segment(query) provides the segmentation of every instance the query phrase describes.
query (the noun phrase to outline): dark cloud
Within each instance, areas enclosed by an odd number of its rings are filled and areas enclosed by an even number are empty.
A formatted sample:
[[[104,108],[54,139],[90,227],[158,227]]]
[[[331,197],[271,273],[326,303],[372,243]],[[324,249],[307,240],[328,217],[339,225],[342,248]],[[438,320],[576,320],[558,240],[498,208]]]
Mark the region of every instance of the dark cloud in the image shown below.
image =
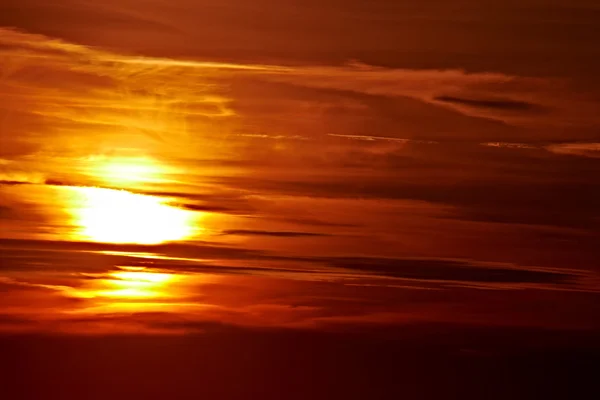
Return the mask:
[[[259,236],[282,237],[318,237],[331,236],[323,233],[305,232],[277,231],[248,230],[241,229],[235,230],[227,230],[222,232],[222,234],[227,235],[252,236]]]
[[[223,213],[237,213],[240,211],[235,210],[225,207],[216,205],[200,204],[178,203],[176,207],[182,208],[187,210],[204,212]]]
[[[29,184],[30,182],[19,181],[9,180],[0,180],[0,185],[16,185]]]
[[[156,245],[119,244],[109,244],[85,242],[67,241],[0,239],[0,250],[4,257],[2,267],[6,270],[16,269],[17,270],[59,268],[105,269],[110,266],[123,262],[131,261],[137,257],[128,255],[132,253],[146,253],[169,257],[183,257],[203,259],[210,258],[227,259],[225,260],[237,259],[248,260],[277,258],[263,251],[247,249],[199,242],[191,243],[171,243]],[[113,252],[117,255],[108,255],[101,252]]]
[[[78,186],[72,182],[68,182],[60,180],[50,178],[45,180],[44,184],[51,186]]]
[[[535,104],[521,101],[506,99],[474,99],[451,96],[435,96],[434,100],[446,103],[456,104],[470,107],[502,110],[511,111],[536,111],[541,110],[541,107]]]
[[[382,276],[388,276],[396,278],[432,281],[488,283],[534,283],[558,285],[574,283],[579,277],[578,275],[564,272],[536,270],[513,266],[495,266],[466,261],[448,260],[394,259],[360,258],[338,258],[328,262],[334,267],[362,271]]]
[[[130,53],[193,58],[238,60],[260,62],[269,61],[294,63],[338,63],[357,59],[374,64],[410,68],[445,68],[458,66],[477,71],[504,70],[524,74],[553,76],[568,73],[592,77],[598,66],[597,51],[594,46],[598,38],[595,28],[599,19],[596,3],[583,0],[545,3],[534,0],[498,4],[490,0],[477,2],[470,0],[448,3],[433,0],[412,4],[382,0],[372,1],[367,5],[349,1],[342,6],[338,0],[315,1],[296,3],[291,7],[272,0],[263,0],[243,5],[236,1],[225,1],[217,8],[209,1],[180,1],[180,7],[173,7],[166,2],[158,1],[146,4],[143,10],[132,0],[91,5],[82,1],[61,0],[51,4],[38,0],[6,0],[0,8],[0,24],[19,27],[69,39],[76,42],[117,49]],[[205,23],[197,24],[196,15],[204,15]],[[239,15],[251,16],[252,24]]]
[[[204,194],[198,193],[168,191],[152,190],[131,190],[132,193],[160,197],[166,197],[173,200],[172,204],[179,208],[193,211],[217,213],[232,214],[236,215],[243,214],[251,214],[256,210],[250,201],[242,196],[237,196],[215,193],[208,193]],[[51,186],[69,186],[73,187],[84,186],[75,182],[69,182],[52,179],[46,179],[44,184]],[[30,182],[11,182],[5,183],[0,180],[0,184],[26,184]],[[97,188],[110,189],[116,189],[112,187],[93,185]]]
[[[310,218],[280,217],[276,216],[271,219],[295,224],[312,226],[319,227],[329,227],[350,228],[354,228],[361,226],[357,224],[347,223],[340,223]]]
[[[598,221],[589,218],[595,211],[600,200],[600,190],[595,178],[589,176],[589,182],[524,183],[508,182],[500,184],[493,182],[468,182],[449,184],[443,182],[443,177],[438,177],[439,181],[433,184],[422,184],[411,182],[391,181],[387,175],[380,178],[358,176],[353,180],[325,179],[321,181],[297,180],[298,181],[268,179],[223,177],[216,179],[228,185],[251,188],[260,191],[318,198],[375,199],[398,200],[405,199],[420,200],[458,207],[466,216],[473,215],[475,219],[495,222],[535,224],[598,229]]]
[[[173,200],[173,204],[178,207],[194,211],[220,213],[236,215],[251,215],[256,213],[260,203],[257,199],[252,199],[245,193],[240,194],[224,193],[217,190],[203,193],[193,192],[193,187],[187,191],[138,190],[133,191],[136,193],[153,196],[161,197],[165,197]]]

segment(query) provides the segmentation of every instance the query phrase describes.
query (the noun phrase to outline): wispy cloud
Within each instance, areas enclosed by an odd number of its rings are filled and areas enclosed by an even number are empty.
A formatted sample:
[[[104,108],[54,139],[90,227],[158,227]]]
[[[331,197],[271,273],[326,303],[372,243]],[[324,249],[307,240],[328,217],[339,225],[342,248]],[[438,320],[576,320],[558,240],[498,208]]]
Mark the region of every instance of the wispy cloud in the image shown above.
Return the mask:
[[[178,115],[205,117],[232,117],[238,115],[222,86],[222,79],[242,80],[285,83],[320,90],[332,90],[360,93],[367,95],[411,98],[438,107],[446,107],[470,117],[490,119],[520,126],[538,126],[586,124],[595,119],[589,100],[574,97],[566,101],[564,87],[550,80],[497,73],[471,73],[460,70],[416,70],[375,67],[357,63],[338,67],[317,66],[295,67],[192,61],[122,55],[46,37],[3,28],[3,57],[11,61],[12,68],[4,67],[4,82],[11,77],[18,78],[18,71],[31,64],[33,58],[38,66],[48,68],[47,74],[58,74],[84,85],[76,90],[64,88],[61,92],[35,84],[35,100],[42,115],[86,125],[113,126],[120,124],[145,133],[170,131],[170,136],[181,134],[186,128]],[[170,115],[168,126],[159,126],[167,120],[156,118],[160,115]],[[80,107],[94,108],[94,114],[81,112]],[[17,98],[28,94],[21,90],[11,94]],[[542,108],[556,112],[531,113]],[[130,109],[135,109],[139,115],[127,114]],[[155,125],[148,124],[154,118]]]
[[[329,275],[331,279],[356,279],[360,277],[367,280],[374,278],[393,279],[418,282],[422,285],[429,282],[435,287],[450,287],[455,284],[486,284],[491,288],[497,284],[499,288],[527,288],[573,290],[589,288],[591,276],[583,270],[531,267],[519,266],[506,263],[489,263],[465,260],[447,259],[310,256],[297,256],[210,244],[120,245],[108,245],[76,242],[18,241],[0,240],[5,261],[4,271],[31,271],[52,262],[54,271],[105,270],[115,264],[144,266],[150,258],[154,269],[197,272],[249,274],[259,273],[284,274],[296,273],[299,279],[320,280]],[[231,235],[250,235],[295,238],[319,236],[323,234],[300,232],[277,232],[242,230],[233,231],[225,233]],[[242,262],[228,265],[223,260],[236,260]],[[30,246],[35,246],[28,251],[28,257],[20,253]],[[222,259],[221,263],[213,263],[209,259]],[[78,265],[83,259],[87,263],[86,267]],[[276,261],[278,265],[272,265],[270,261]]]
[[[560,154],[589,157],[595,158],[600,157],[600,143],[563,143],[559,144],[555,144],[547,146],[546,149],[551,152]]]
[[[468,282],[474,285],[482,283],[487,284],[490,288],[497,284],[499,288],[522,287],[554,287],[558,288],[562,285],[570,286],[584,277],[579,275],[580,272],[555,269],[531,268],[507,264],[479,263],[462,260],[426,259],[388,259],[366,258],[341,258],[330,261],[331,265],[338,268],[361,271],[371,274],[409,280],[435,282],[445,284],[464,284]]]

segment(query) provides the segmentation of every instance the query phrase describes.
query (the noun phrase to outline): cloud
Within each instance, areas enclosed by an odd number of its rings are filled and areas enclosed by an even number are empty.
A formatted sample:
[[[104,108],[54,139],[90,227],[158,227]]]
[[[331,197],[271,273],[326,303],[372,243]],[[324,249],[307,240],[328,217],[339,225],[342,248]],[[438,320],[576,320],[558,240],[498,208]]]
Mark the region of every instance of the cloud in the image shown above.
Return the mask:
[[[583,157],[600,158],[600,143],[562,143],[560,144],[556,144],[550,145],[546,147],[547,150],[553,153],[564,155],[582,156]]]
[[[264,275],[288,277],[293,276],[299,280],[348,279],[364,279],[366,283],[388,285],[391,278],[439,287],[449,287],[455,284],[504,288],[519,287],[573,290],[584,289],[590,285],[589,276],[576,270],[527,267],[504,263],[488,263],[465,260],[448,259],[314,256],[297,256],[275,252],[249,250],[242,248],[203,244],[127,245],[107,245],[90,243],[11,240],[1,240],[0,247],[4,260],[3,271],[31,271],[45,270],[50,263],[54,272],[85,271],[93,272],[110,270],[114,265],[123,265],[148,267],[149,260],[153,269],[178,272],[255,275]],[[323,235],[298,232],[241,231],[239,234],[297,238]],[[27,248],[27,255],[22,254]]]
[[[208,212],[217,213],[230,213],[234,214],[239,212],[239,211],[229,208],[217,205],[201,204],[177,203],[177,207],[192,211]]]
[[[306,232],[277,231],[248,230],[242,229],[235,230],[226,230],[221,233],[225,235],[250,236],[259,236],[282,237],[317,237],[330,236],[327,234],[322,233]]]
[[[480,325],[550,326],[565,324],[563,315],[546,310],[537,315],[531,311],[516,312],[514,307],[526,300],[545,307],[548,298],[575,305],[581,298],[580,311],[569,320],[589,326],[590,304],[584,302],[598,290],[594,285],[598,278],[589,271],[532,267],[507,263],[489,263],[471,260],[436,258],[301,256],[280,252],[255,251],[191,243],[145,246],[17,240],[1,240],[2,276],[14,276],[0,281],[0,307],[7,316],[0,330],[100,334],[128,333],[147,334],[175,334],[231,332],[242,327],[261,328],[324,329],[333,325],[338,329],[360,329],[375,325],[390,327],[427,322],[476,323]],[[127,288],[128,278],[113,274],[126,268],[143,268],[146,273],[173,274],[174,279],[156,290],[156,298],[118,297],[118,287]],[[133,280],[132,288],[143,288],[144,283]]]
[[[268,219],[301,225],[315,226],[318,227],[328,227],[351,228],[356,228],[361,226],[358,224],[352,223],[334,222],[311,218],[301,218],[282,216],[273,216]]]
[[[538,145],[534,144],[523,143],[501,142],[488,142],[486,143],[481,143],[481,146],[489,147],[507,149],[505,148],[512,149],[541,149],[542,147]]]
[[[534,104],[526,102],[507,99],[477,99],[463,98],[451,96],[445,96],[443,95],[434,97],[434,100],[444,103],[448,103],[477,108],[492,109],[496,109],[510,111],[519,111],[523,112],[528,111],[536,111],[539,107]]]
[[[50,264],[56,256],[55,267],[59,266],[60,256],[65,257],[66,261],[70,262],[69,266],[82,265],[89,268],[104,268],[109,264],[115,261],[112,257],[122,261],[130,258],[129,254],[152,254],[160,256],[205,259],[219,258],[224,259],[253,259],[268,258],[267,253],[258,250],[246,249],[199,241],[187,243],[171,243],[155,245],[121,244],[116,244],[59,240],[9,239],[0,239],[0,248],[6,257],[6,262],[2,265],[4,269],[14,268],[30,268],[36,265],[40,268],[45,268],[43,260]],[[18,255],[27,250],[29,256],[21,260]],[[28,257],[34,257],[36,262],[27,263]],[[10,263],[9,255],[15,258]],[[95,259],[101,265],[94,265]],[[80,261],[88,259],[84,264]]]
[[[323,90],[335,90],[379,97],[415,99],[429,106],[429,114],[436,113],[436,108],[450,111],[470,118],[480,123],[491,122],[512,127],[535,128],[544,128],[545,132],[535,132],[550,137],[560,137],[557,127],[584,132],[590,125],[599,122],[594,110],[597,106],[597,101],[593,98],[578,95],[568,87],[567,82],[556,78],[542,78],[514,75],[496,72],[470,72],[458,69],[415,69],[387,68],[357,64],[351,64],[341,67],[304,67],[281,73],[268,73],[269,79],[276,82],[283,82],[301,87],[308,87]]]
[[[329,262],[332,267],[361,271],[375,275],[414,280],[446,282],[466,282],[495,284],[515,284],[513,283],[552,285],[572,284],[579,279],[578,274],[555,270],[531,269],[505,264],[489,264],[457,260],[431,259],[396,259],[374,258],[347,258],[333,259]]]
[[[565,195],[561,203],[580,202],[580,206],[587,209],[593,205],[592,199],[582,201],[578,194],[591,191],[594,187],[593,182],[575,183],[554,183],[540,184],[532,187],[530,182],[516,182],[500,187],[492,183],[480,182],[467,182],[460,184],[446,184],[441,182],[436,185],[429,185],[425,183],[396,181],[391,183],[387,176],[380,177],[364,177],[358,176],[352,181],[341,181],[332,175],[330,179],[315,181],[304,179],[294,181],[263,178],[261,179],[226,177],[216,178],[224,184],[242,188],[251,188],[269,193],[279,193],[283,195],[298,196],[310,196],[318,198],[410,199],[465,207],[493,205],[497,204],[500,197],[508,202],[505,207],[512,205],[526,208],[527,202],[539,199],[541,208],[560,206],[550,201],[544,202],[545,197],[559,188],[569,188],[572,192]],[[518,192],[520,196],[513,196]]]
[[[439,142],[433,141],[428,141],[412,139],[393,137],[376,136],[366,135],[357,135],[335,134],[327,134],[330,136],[350,139],[364,141],[387,141],[401,143],[427,144],[439,144]]]
[[[376,67],[358,63],[341,66],[299,66],[293,67],[193,61],[121,55],[43,36],[3,28],[3,43],[11,48],[20,48],[21,52],[5,50],[4,56],[15,64],[15,72],[8,75],[18,79],[19,68],[28,67],[33,58],[49,74],[59,74],[67,79],[95,89],[93,94],[79,91],[63,96],[53,91],[44,96],[38,82],[35,88],[42,115],[84,124],[103,125],[114,125],[117,119],[122,125],[125,117],[132,124],[141,124],[133,115],[127,115],[127,109],[145,110],[146,118],[167,110],[172,115],[187,115],[210,118],[235,116],[237,111],[231,108],[230,101],[220,87],[224,79],[233,82],[254,82],[260,85],[282,83],[304,88],[345,92],[349,96],[352,92],[370,96],[411,98],[436,107],[443,106],[471,117],[489,119],[517,125],[536,123],[545,124],[549,119],[554,123],[567,117],[571,125],[574,119],[568,116],[542,116],[533,114],[512,116],[504,111],[530,111],[544,107],[546,103],[563,109],[570,104],[562,100],[557,104],[557,98],[562,94],[552,80],[490,72],[468,72],[458,69],[405,69]],[[593,115],[583,114],[579,99],[573,98],[570,102],[578,105],[578,115],[572,115],[584,122]],[[163,127],[175,133],[184,129],[173,119],[169,126]],[[116,89],[120,95],[127,96],[127,101],[121,101],[106,89]],[[145,125],[143,131],[149,135],[162,129]],[[80,110],[94,108],[94,116],[87,116]],[[54,102],[41,102],[40,98],[52,98]],[[61,107],[51,106],[57,101],[61,103]],[[571,113],[575,108],[571,106],[567,112]]]
[[[15,180],[0,180],[0,185],[17,185],[28,184],[31,182],[26,182]]]
[[[0,129],[4,133],[0,153],[19,162],[5,167],[0,179],[11,180],[26,161],[26,173],[35,178],[25,180],[75,182],[82,185],[98,185],[85,177],[86,167],[95,156],[112,155],[117,148],[158,158],[168,156],[165,163],[177,163],[181,176],[200,185],[210,180],[230,190],[227,174],[237,177],[266,165],[294,168],[303,173],[316,168],[367,168],[379,171],[414,169],[416,161],[424,167],[416,173],[431,173],[436,168],[451,170],[456,166],[439,165],[439,146],[444,145],[456,146],[472,143],[521,143],[524,137],[534,142],[566,136],[561,124],[568,123],[571,130],[594,123],[593,100],[575,96],[565,85],[546,78],[533,78],[498,72],[471,72],[458,69],[413,69],[377,67],[358,63],[336,66],[306,66],[255,65],[133,56],[76,44],[46,36],[2,28],[3,58],[9,61],[4,69],[2,107],[9,107]],[[235,215],[256,215],[256,204],[243,200],[203,201],[199,199],[185,200],[186,192],[177,198],[182,208]],[[202,154],[203,161],[190,160],[189,154]],[[256,171],[251,179],[272,173]],[[163,187],[152,189],[158,193],[173,191]],[[547,113],[534,113],[532,108],[547,109]],[[258,137],[273,138],[268,143]],[[290,137],[304,140],[285,140]]]
[[[462,91],[469,92],[477,88],[482,91],[493,89],[518,96],[524,92],[514,91],[515,82],[521,82],[521,91],[532,93],[542,93],[547,91],[547,83],[542,80],[496,73],[471,73],[461,70],[423,70],[393,69],[357,64],[342,67],[307,67],[280,74],[274,74],[271,79],[315,88],[344,90],[376,96],[388,96],[413,98],[428,103],[439,106],[449,105],[455,110],[470,116],[497,119],[501,121],[510,122],[510,118],[502,114],[494,115],[488,111],[495,109],[506,109],[498,104],[490,102],[478,103],[479,107],[474,107],[455,109],[454,104],[459,97],[439,94],[450,91]],[[527,104],[518,100],[514,100],[511,104]],[[478,112],[479,108],[485,108],[488,112],[484,113]]]

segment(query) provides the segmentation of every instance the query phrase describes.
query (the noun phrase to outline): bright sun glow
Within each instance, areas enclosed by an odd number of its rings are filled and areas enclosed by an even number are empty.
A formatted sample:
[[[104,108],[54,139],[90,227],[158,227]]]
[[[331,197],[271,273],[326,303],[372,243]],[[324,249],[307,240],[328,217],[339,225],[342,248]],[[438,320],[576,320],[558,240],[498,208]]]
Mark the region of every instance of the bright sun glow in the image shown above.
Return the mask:
[[[125,185],[129,184],[150,182],[160,180],[164,176],[166,172],[165,168],[152,159],[143,157],[137,157],[131,158],[123,157],[121,158],[111,158],[99,161],[93,169],[92,173],[97,176],[103,181],[111,185]]]
[[[77,203],[72,211],[75,217],[75,222],[79,227],[77,234],[78,238],[97,242],[114,243],[154,244],[185,239],[193,235],[197,229],[196,224],[199,214],[172,206],[167,203],[167,199],[151,196],[141,195],[119,190],[85,187],[76,187]]]

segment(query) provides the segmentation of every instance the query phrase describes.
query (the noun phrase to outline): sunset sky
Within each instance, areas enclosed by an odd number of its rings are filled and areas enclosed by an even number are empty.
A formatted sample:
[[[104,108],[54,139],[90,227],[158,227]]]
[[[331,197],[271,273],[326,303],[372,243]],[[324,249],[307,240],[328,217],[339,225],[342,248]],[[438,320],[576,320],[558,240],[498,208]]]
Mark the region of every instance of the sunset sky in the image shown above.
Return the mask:
[[[2,0],[0,7],[0,334],[65,335],[76,338],[100,335],[187,336],[242,329],[347,335],[366,331],[413,332],[458,329],[600,333],[600,3],[596,0],[362,0],[219,0]]]

